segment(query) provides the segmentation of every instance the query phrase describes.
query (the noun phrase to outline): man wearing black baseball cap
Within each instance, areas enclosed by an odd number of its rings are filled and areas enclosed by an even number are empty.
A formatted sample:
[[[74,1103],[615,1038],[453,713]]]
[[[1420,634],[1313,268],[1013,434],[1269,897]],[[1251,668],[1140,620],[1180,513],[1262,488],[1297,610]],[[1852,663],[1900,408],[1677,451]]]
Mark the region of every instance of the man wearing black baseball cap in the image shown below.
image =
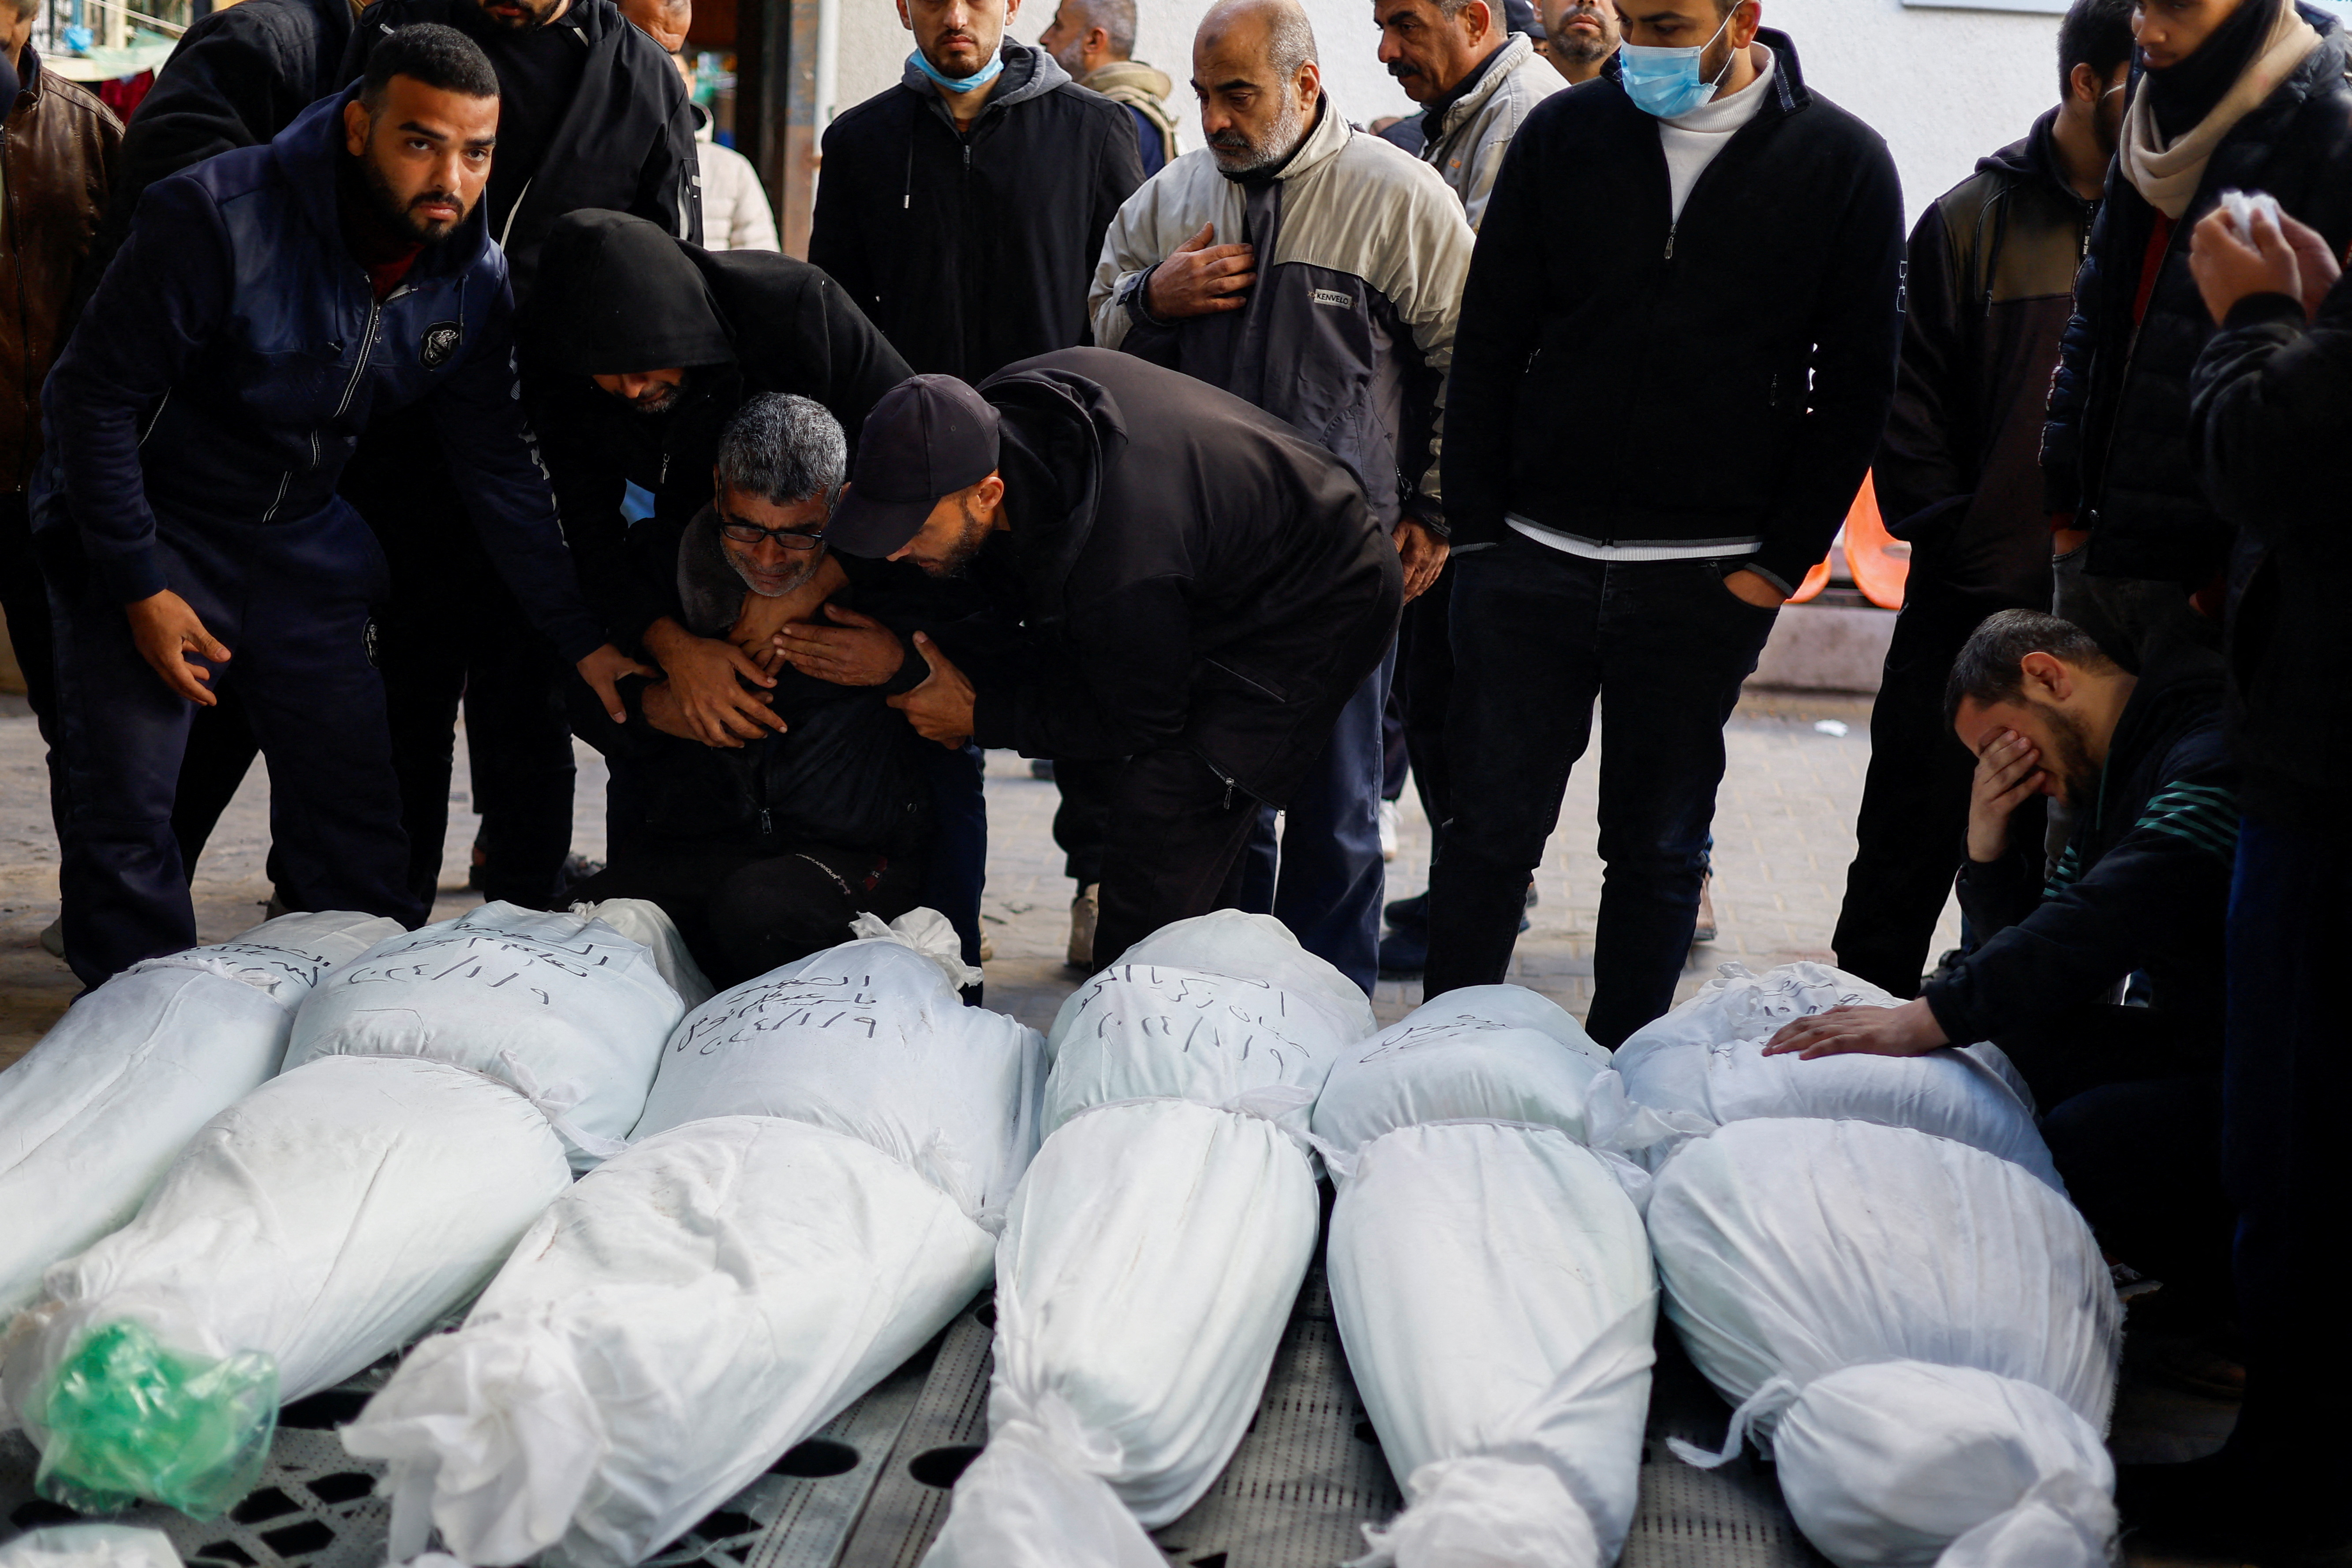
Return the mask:
[[[1070,349],[1011,365],[975,389],[948,375],[917,375],[887,394],[866,422],[850,485],[825,533],[844,554],[911,561],[935,576],[970,575],[990,610],[914,638],[929,678],[891,700],[928,740],[1015,749],[1026,755],[1119,761],[1105,854],[1096,959],[1105,963],[1162,924],[1234,902],[1241,852],[1260,803],[1282,805],[1326,745],[1339,710],[1384,655],[1402,599],[1402,569],[1348,468],[1286,424],[1202,382],[1108,350]],[[810,669],[868,631],[809,626],[791,628],[794,662]]]

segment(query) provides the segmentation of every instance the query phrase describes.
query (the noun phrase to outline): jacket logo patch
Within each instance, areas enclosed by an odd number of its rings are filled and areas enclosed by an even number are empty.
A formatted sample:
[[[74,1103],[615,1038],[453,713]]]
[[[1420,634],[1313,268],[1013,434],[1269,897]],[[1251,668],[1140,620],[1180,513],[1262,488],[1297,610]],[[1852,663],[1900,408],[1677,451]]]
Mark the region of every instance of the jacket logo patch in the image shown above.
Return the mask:
[[[1314,304],[1351,310],[1357,302],[1351,294],[1346,291],[1325,289],[1317,289],[1312,291],[1311,300]]]
[[[427,326],[420,340],[419,356],[421,364],[428,370],[438,369],[454,356],[461,343],[461,327],[457,321],[443,321]]]

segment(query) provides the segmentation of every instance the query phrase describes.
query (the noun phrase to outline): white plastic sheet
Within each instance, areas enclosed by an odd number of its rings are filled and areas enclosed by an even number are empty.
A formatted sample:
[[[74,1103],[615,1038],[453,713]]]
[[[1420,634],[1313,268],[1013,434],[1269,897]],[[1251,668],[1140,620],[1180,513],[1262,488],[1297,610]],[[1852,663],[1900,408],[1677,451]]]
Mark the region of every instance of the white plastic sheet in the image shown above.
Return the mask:
[[[657,970],[689,1010],[699,1006],[717,990],[693,958],[675,923],[657,903],[642,899],[611,899],[593,903],[575,903],[571,911],[602,922],[617,933],[646,947],[652,955]]]
[[[693,1122],[645,1139],[584,1177],[535,1225],[457,1332],[425,1340],[341,1437],[354,1456],[391,1461],[395,1561],[421,1549],[428,1521],[464,1563],[516,1563],[554,1547],[551,1561],[587,1568],[625,1568],[668,1543],[920,1347],[988,1282],[994,1243],[946,1194],[866,1142],[794,1121],[740,1116]]]
[[[693,1012],[673,1030],[635,1135],[639,1138],[707,1118],[740,1114],[793,1119],[864,1139],[956,1197],[971,1217],[1002,1209],[1035,1148],[1045,1074],[1043,1042],[1036,1032],[1003,1015],[965,1005],[935,959],[895,937],[848,942],[727,991]]]
[[[281,916],[225,942],[139,963],[80,999],[29,1053],[0,1074],[0,1324],[37,1295],[41,1271],[127,1222],[181,1148],[209,1119],[278,1071],[297,1006],[326,973],[402,927],[389,920],[342,911]]]
[[[43,1294],[12,1328],[0,1384],[37,1442],[47,1446],[41,1413],[51,1374],[90,1329],[136,1321],[178,1354],[216,1360],[255,1352],[275,1363],[278,1397],[289,1403],[347,1378],[418,1335],[482,1287],[538,1215],[571,1184],[559,1140],[526,1099],[504,1084],[460,1068],[417,1058],[333,1058],[286,1071],[215,1118],[189,1142],[131,1223],[47,1274]]]
[[[539,911],[497,901],[459,917],[380,942],[333,973],[299,1009],[287,1058],[289,1069],[331,1055],[425,1058],[470,1068],[512,1084],[539,1106],[570,1146],[574,1167],[584,1169],[618,1149],[642,1110],[664,1042],[686,1009],[647,947],[584,915]]]
[[[1726,1453],[1747,1433],[1775,1453],[1784,1494],[1813,1544],[1844,1568],[1937,1563],[1960,1568],[2095,1568],[2114,1531],[2113,1476],[2100,1442],[2114,1393],[2121,1310],[2090,1229],[2064,1198],[2018,1164],[1942,1137],[1858,1121],[1759,1120],[1736,1122],[1677,1150],[1658,1175],[1647,1218],[1670,1313],[1696,1364],[1737,1406]]]
[[[1461,988],[1428,1003],[1385,1030],[1344,1050],[1313,1108],[1313,1130],[1319,1140],[1349,1151],[1402,1126],[1454,1120],[1497,1121],[1558,1128],[1584,1142],[1587,1086],[1610,1066],[1610,1058],[1561,1007],[1533,992],[1513,984]]]
[[[1655,1292],[1643,1221],[1603,1162],[1555,1129],[1456,1122],[1399,1128],[1360,1148],[1333,1214],[1327,1268],[1336,1316],[1357,1387],[1410,1506],[1375,1541],[1370,1563],[1430,1568],[1469,1563],[1491,1568],[1598,1568],[1617,1559],[1634,1510],[1653,1358]]]
[[[1595,1144],[1632,1153],[1654,1170],[1682,1141],[1735,1121],[1779,1118],[1849,1119],[1921,1131],[1958,1141],[2019,1164],[2061,1193],[2065,1189],[2036,1126],[2031,1093],[2003,1053],[1988,1042],[1906,1058],[1846,1053],[1806,1060],[1794,1054],[1765,1057],[1762,1048],[1785,1023],[1842,1005],[1895,1006],[1891,994],[1825,964],[1797,962],[1756,975],[1735,963],[1676,1009],[1631,1036],[1615,1052],[1614,1074],[1592,1085]]]
[[[1055,1062],[1046,1088],[1048,1137],[1014,1196],[998,1253],[997,1319],[988,1446],[959,1480],[949,1517],[927,1563],[938,1568],[1163,1568],[1143,1529],[1171,1521],[1207,1491],[1245,1433],[1317,1236],[1313,1167],[1302,1145],[1309,1106],[1339,1052],[1373,1029],[1364,994],[1269,919],[1225,912],[1172,924],[1136,945],[1063,1006],[1048,1042]]]
[[[181,1568],[182,1560],[167,1538],[158,1531],[108,1523],[87,1523],[38,1529],[0,1544],[0,1568]]]

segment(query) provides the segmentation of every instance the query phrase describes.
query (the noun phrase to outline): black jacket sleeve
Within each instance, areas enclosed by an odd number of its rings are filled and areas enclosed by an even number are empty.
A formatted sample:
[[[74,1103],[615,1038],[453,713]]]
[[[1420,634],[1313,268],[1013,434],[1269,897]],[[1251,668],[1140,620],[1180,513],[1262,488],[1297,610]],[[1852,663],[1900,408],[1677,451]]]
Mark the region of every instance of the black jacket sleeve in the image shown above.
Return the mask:
[[[75,314],[127,237],[138,204],[149,184],[218,153],[270,141],[314,100],[314,60],[285,32],[284,18],[234,6],[199,18],[183,37],[126,129],[104,214],[77,279]]]
[[[2130,829],[2078,880],[2042,901],[2021,921],[1998,931],[1922,994],[1946,1034],[1957,1044],[1999,1039],[2017,1026],[2039,1023],[2096,997],[2170,943],[2185,910],[2216,910],[2226,906],[2234,857],[2234,806],[2198,805],[2185,810],[2167,800],[2181,785],[2211,800],[2234,801],[2234,773],[2224,759],[2168,779]]]
[[[628,210],[676,237],[698,245],[704,240],[695,120],[690,100],[670,62],[649,37],[631,26],[622,47],[644,58],[632,61],[634,83],[654,82],[668,102],[664,130],[649,148],[640,174],[636,195]]]
[[[1873,138],[1856,160],[1856,177],[1828,252],[1834,259],[1819,290],[1810,338],[1814,345],[1810,407],[1798,422],[1784,451],[1773,505],[1762,526],[1763,543],[1745,564],[1791,593],[1813,564],[1824,557],[1870,467],[1886,423],[1901,337],[1904,240],[1899,178],[1885,144]]]
[[[1967,327],[1959,305],[1959,263],[1939,206],[1930,206],[1915,228],[1907,247],[1905,324],[1895,393],[1874,466],[1874,481],[1881,514],[1894,536],[1916,542],[1944,531],[1967,506],[1976,487],[1975,458],[1982,436],[1970,426],[1975,393]]]
[[[838,123],[828,129],[821,142],[825,167],[821,171],[814,206],[807,259],[825,271],[864,314],[874,317],[879,305],[875,269],[868,257],[860,221],[858,150],[850,145],[850,132],[865,129],[865,115],[847,127]]]
[[[940,629],[933,637],[972,682],[975,693],[973,739],[983,747],[1013,749],[1023,755],[1107,760],[1129,756],[1173,743],[1186,728],[1192,668],[1189,580],[1172,575],[1129,582],[1087,608],[1088,625],[1102,631],[1080,637],[1084,650],[1074,657],[1064,639],[1034,637],[994,610]]]
[[[2289,537],[2341,529],[2346,498],[2352,490],[2352,281],[2339,279],[2307,328],[2298,301],[2280,295],[2258,295],[2241,300],[2204,349],[2192,374],[2192,419],[2208,490],[2223,514],[2258,542],[2273,546]]]
[[[2103,204],[2076,275],[2074,312],[2062,340],[2059,361],[2053,374],[2041,450],[2045,510],[2052,514],[2072,514],[2080,510],[2082,430],[2093,352],[2100,335],[2103,287],[2099,257],[2118,203],[2110,199]]]
[[[1108,124],[1094,167],[1095,174],[1081,275],[1091,278],[1096,258],[1101,256],[1108,228],[1118,210],[1144,181],[1135,115],[1122,109]],[[1093,335],[1089,329],[1086,342],[1092,342]]]
[[[621,510],[625,497],[626,477],[619,445],[608,437],[607,399],[581,377],[547,375],[537,384],[526,375],[527,403],[541,436],[542,456],[555,496],[562,529],[588,607],[614,638],[629,645],[640,644],[645,627],[670,608],[673,594],[645,592],[643,574],[628,549],[629,530]]]
[[[1459,313],[1445,400],[1446,429],[1441,462],[1446,519],[1456,549],[1486,545],[1503,540],[1517,405],[1529,357],[1530,303],[1546,298],[1544,258],[1538,228],[1543,170],[1534,139],[1519,135],[1506,153],[1477,236]]]
[[[793,318],[795,323],[796,360],[802,374],[824,390],[811,395],[824,404],[841,424],[854,454],[866,416],[890,389],[915,374],[895,348],[833,279],[822,272],[805,273]]]

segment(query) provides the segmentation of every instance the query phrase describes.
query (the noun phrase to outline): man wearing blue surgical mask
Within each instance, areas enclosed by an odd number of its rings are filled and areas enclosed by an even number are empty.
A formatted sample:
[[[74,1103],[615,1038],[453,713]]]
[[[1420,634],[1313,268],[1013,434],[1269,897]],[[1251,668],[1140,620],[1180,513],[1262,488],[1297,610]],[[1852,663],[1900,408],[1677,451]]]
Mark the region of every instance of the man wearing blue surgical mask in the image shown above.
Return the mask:
[[[1489,201],[1464,298],[1449,392],[1444,475],[1457,563],[1451,619],[1456,674],[1446,733],[1451,811],[1433,868],[1427,994],[1505,979],[1528,880],[1557,820],[1568,773],[1589,745],[1596,700],[1604,717],[1598,846],[1607,867],[1596,933],[1590,1032],[1611,1047],[1669,1007],[1694,931],[1728,717],[1784,598],[1826,551],[1867,469],[1890,404],[1901,321],[1902,205],[1895,165],[1876,133],[1809,89],[1790,37],[1760,27],[1759,0],[1620,0],[1622,76],[1552,95],[1535,108],[1512,142]],[[1601,463],[1562,462],[1563,420],[1580,416],[1609,454]]]

